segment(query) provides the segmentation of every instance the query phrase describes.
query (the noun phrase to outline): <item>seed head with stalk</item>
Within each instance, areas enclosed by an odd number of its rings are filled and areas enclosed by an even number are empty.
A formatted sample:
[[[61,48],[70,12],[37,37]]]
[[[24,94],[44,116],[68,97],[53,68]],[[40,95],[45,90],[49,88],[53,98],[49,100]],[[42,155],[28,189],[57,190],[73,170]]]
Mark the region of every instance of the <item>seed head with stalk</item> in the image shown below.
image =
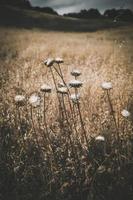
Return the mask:
[[[78,111],[79,116],[82,129],[83,135],[87,145],[88,147],[88,140],[85,128],[84,123],[82,116],[80,105],[79,100],[79,96],[78,89],[82,87],[83,83],[81,81],[77,80],[73,80],[69,82],[69,85],[72,89],[73,87],[75,91],[75,95],[71,96],[72,101],[75,102],[76,102],[76,104]]]
[[[79,77],[81,74],[81,73],[78,69],[74,69],[71,71],[71,75],[75,77],[76,80],[78,76]]]

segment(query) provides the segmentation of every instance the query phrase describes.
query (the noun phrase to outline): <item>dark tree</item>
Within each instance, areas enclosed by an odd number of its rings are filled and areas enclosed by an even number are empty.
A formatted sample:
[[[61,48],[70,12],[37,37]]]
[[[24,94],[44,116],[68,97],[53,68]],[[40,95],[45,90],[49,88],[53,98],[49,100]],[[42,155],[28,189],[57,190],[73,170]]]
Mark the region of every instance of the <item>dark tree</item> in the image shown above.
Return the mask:
[[[108,18],[114,19],[118,14],[116,9],[108,9],[110,10],[106,10],[104,13],[104,16]]]
[[[119,10],[113,9],[109,9],[111,10],[107,10],[104,12],[104,16],[110,19],[123,20],[129,21],[133,21],[133,12],[129,9],[117,9]]]
[[[95,18],[99,18],[100,17],[101,19],[102,16],[98,10],[96,9],[92,9],[94,8],[87,10],[86,9],[82,10],[78,13],[70,13],[63,15],[66,16],[80,18],[88,19]]]
[[[58,13],[51,8],[49,7],[33,7],[33,9],[37,11],[51,14],[56,15],[58,15]]]
[[[96,9],[92,9],[94,8],[87,10],[81,10],[79,14],[81,18],[97,18],[101,17],[101,16],[100,12]]]
[[[133,21],[133,11],[132,11],[129,9],[121,9],[119,10],[118,11],[118,19],[120,20],[129,21]]]
[[[23,8],[31,8],[31,4],[30,3],[28,0],[0,0],[0,4],[3,5],[9,5],[18,7]]]

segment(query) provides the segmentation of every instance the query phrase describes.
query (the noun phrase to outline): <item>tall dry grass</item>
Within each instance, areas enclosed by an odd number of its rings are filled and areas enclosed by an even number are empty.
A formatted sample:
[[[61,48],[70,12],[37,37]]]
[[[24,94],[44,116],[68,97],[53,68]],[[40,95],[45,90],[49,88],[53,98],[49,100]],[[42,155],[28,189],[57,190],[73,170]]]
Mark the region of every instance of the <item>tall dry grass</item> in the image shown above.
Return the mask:
[[[4,199],[10,199],[11,196],[16,199],[96,199],[121,199],[126,198],[131,199],[133,192],[132,179],[131,175],[132,167],[132,150],[133,113],[132,106],[133,102],[132,95],[132,85],[133,81],[132,70],[132,27],[115,30],[101,31],[93,33],[75,33],[45,32],[37,30],[0,29],[1,40],[0,43],[1,49],[0,53],[1,59],[1,75],[0,79],[1,89],[1,116],[0,120],[1,132],[1,190],[4,188],[0,195]],[[71,81],[71,70],[77,67],[82,73],[80,79],[83,83],[83,87],[77,89],[81,96],[80,103],[72,104],[69,93],[65,96],[57,93],[55,85],[63,81],[67,84]],[[64,62],[61,66],[61,70],[56,66],[59,71],[59,75],[53,68],[52,74],[50,68],[45,66],[43,60],[49,57],[59,57],[63,58]],[[41,103],[39,107],[35,108],[28,104],[28,100],[33,93],[41,98]],[[52,93],[44,95],[39,89],[44,82],[52,86]],[[26,99],[24,106],[16,105],[14,99],[16,95],[24,95]],[[113,89],[108,91],[102,89],[100,84],[104,81],[111,81]],[[128,110],[131,114],[129,118],[124,118],[120,112],[124,109]],[[99,135],[103,137],[105,141],[100,141],[96,139]],[[73,88],[69,88],[71,93],[78,92]],[[55,79],[55,84],[53,78],[53,74]]]

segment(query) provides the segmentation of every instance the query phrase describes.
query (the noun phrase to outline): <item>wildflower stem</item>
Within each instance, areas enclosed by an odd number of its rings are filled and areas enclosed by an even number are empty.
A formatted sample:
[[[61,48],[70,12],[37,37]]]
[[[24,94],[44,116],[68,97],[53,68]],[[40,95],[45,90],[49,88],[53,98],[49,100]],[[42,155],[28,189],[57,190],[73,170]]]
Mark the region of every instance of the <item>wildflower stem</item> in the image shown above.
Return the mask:
[[[119,131],[117,126],[117,122],[115,116],[112,102],[111,100],[109,91],[107,89],[107,95],[110,108],[111,114],[112,115],[115,126],[117,134],[117,138],[119,141]]]
[[[37,146],[38,146],[38,148],[40,151],[41,153],[41,150],[38,140],[37,132],[36,131],[33,117],[33,109],[31,105],[30,109],[31,107],[30,112],[31,110],[30,114],[31,112],[31,118],[32,126],[34,133],[35,138]]]
[[[54,68],[57,73],[60,77],[62,80],[65,86],[66,87],[70,96],[70,91],[64,79],[61,69],[59,64],[58,64],[59,67],[59,71],[56,69],[56,67],[53,68]],[[60,71],[60,72],[59,72]]]
[[[72,127],[69,121],[67,112],[64,99],[64,95],[62,93],[62,101],[65,114],[66,119],[68,126],[70,128],[69,132],[70,130],[72,134],[73,129],[72,131]]]
[[[55,156],[51,141],[50,136],[49,138],[49,134],[48,127],[46,117],[46,93],[44,93],[44,105],[42,106],[44,106],[43,110],[44,108],[43,113],[44,124],[46,131],[46,137],[48,141],[49,146],[48,144],[49,148],[50,146],[50,150],[52,150],[52,152],[55,164],[57,165],[57,163],[55,159]]]
[[[77,135],[77,131],[74,120],[74,113],[73,115],[74,111],[71,104],[70,99],[70,94],[71,96],[70,91],[64,79],[62,71],[60,66],[58,62],[59,71],[60,71],[59,73],[57,69],[56,68],[55,66],[54,68],[55,70],[62,80],[64,84],[68,91],[68,102],[70,107],[72,118],[72,122],[73,120],[74,128]]]
[[[80,121],[83,132],[84,137],[87,145],[88,147],[88,141],[85,128],[84,125],[84,123],[82,117],[80,106],[78,99],[77,102],[77,106],[79,114]],[[75,94],[76,98],[78,94],[78,90],[76,87],[75,89]]]
[[[55,87],[57,95],[59,106],[59,112],[62,118],[63,113],[62,112],[62,108],[60,98],[58,92],[58,90],[55,77],[53,72],[51,68],[50,69],[50,70],[52,77]]]
[[[42,106],[44,106],[43,110],[44,108],[43,113],[44,124],[46,131],[46,136],[48,140],[49,145],[51,146],[51,141],[50,141],[48,127],[46,117],[46,93],[44,93],[44,105]],[[52,150],[52,147],[51,148]]]

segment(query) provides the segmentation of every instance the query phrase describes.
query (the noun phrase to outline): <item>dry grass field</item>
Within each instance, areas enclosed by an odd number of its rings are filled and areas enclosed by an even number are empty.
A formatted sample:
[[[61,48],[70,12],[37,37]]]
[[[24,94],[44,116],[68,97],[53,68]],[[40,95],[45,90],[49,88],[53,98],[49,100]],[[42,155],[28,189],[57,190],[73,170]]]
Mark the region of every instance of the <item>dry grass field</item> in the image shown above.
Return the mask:
[[[133,61],[133,26],[85,33],[44,31],[36,29],[30,30],[26,29],[4,28],[0,28],[0,82],[1,98],[0,109],[1,113],[0,122],[1,136],[0,134],[1,166],[0,174],[1,178],[1,198],[8,200],[11,195],[14,199],[31,200],[53,199],[62,200],[99,200],[132,199],[133,191],[132,178],[133,160],[133,71],[132,65]],[[82,74],[77,78],[84,84],[79,88],[67,88],[67,97],[63,94],[57,93],[55,86],[63,80],[66,85],[74,79],[71,74],[73,69],[78,69]],[[58,57],[62,58],[64,62],[59,65],[48,67],[43,62],[48,58],[56,58]],[[29,105],[29,97],[34,94],[41,99],[40,105],[36,108]],[[26,98],[24,106],[15,105],[15,95],[22,95]],[[52,92],[47,94],[42,93],[40,89],[43,84],[49,84],[52,88]],[[75,94],[80,93],[80,102],[72,103],[69,92]],[[111,82],[112,89],[101,88],[102,82]],[[130,116],[122,116],[122,110],[126,110]],[[56,85],[53,81],[53,74],[55,79]],[[100,140],[97,136],[101,136]]]

